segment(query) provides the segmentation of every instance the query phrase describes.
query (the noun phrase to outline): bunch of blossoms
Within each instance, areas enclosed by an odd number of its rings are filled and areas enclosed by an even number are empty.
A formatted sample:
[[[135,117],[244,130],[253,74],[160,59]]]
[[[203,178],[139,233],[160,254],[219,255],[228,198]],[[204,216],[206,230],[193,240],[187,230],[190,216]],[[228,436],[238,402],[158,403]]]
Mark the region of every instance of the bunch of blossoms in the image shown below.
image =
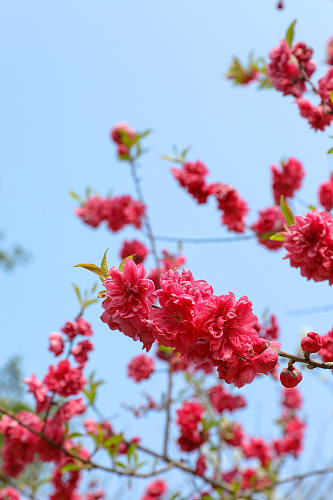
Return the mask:
[[[192,197],[200,204],[207,203],[208,198],[212,196],[216,198],[218,209],[222,212],[221,223],[227,227],[229,231],[233,231],[241,233],[245,231],[245,219],[249,210],[246,202],[240,196],[237,190],[231,185],[219,183],[207,184],[205,179],[209,173],[208,169],[201,161],[191,162],[184,162],[184,158],[174,159],[170,159],[181,163],[181,168],[171,168],[171,172],[182,188],[185,188]]]
[[[328,211],[330,211],[333,207],[333,174],[331,174],[329,180],[325,182],[324,182],[319,186],[318,195],[319,201],[322,206]]]
[[[191,401],[183,403],[182,407],[177,410],[177,418],[176,422],[180,429],[180,435],[178,439],[178,444],[181,450],[185,452],[191,452],[197,449],[206,441],[208,437],[202,426],[202,420],[205,409],[198,401]]]
[[[294,222],[284,234],[284,247],[287,251],[285,258],[289,258],[291,267],[299,268],[302,276],[306,277],[308,280],[312,279],[317,282],[327,280],[331,286],[333,283],[333,219],[330,213],[325,211],[321,212],[314,210],[310,213],[306,213],[305,216],[296,216]]]
[[[168,487],[165,481],[161,479],[158,479],[152,482],[146,487],[144,495],[140,500],[160,500],[164,496],[167,491]]]
[[[277,364],[277,354],[265,339],[260,339],[254,327],[257,323],[257,317],[253,314],[251,302],[245,296],[237,301],[233,293],[214,297],[212,288],[207,282],[194,280],[191,271],[183,271],[181,276],[176,268],[160,276],[161,289],[156,290],[152,281],[144,278],[146,273],[142,264],[136,265],[132,259],[126,259],[122,272],[112,266],[104,281],[105,291],[100,294],[105,299],[102,305],[105,311],[100,318],[112,329],[120,331],[134,340],[140,340],[148,351],[155,340],[163,345],[173,348],[197,366],[208,363],[217,366],[220,378],[240,387],[252,381],[258,373],[268,374]],[[159,307],[151,307],[156,297],[159,302]],[[278,348],[280,344],[273,342],[272,347]]]
[[[84,201],[83,204],[75,209],[76,215],[86,224],[95,228],[99,226],[102,222],[106,222],[107,226],[111,231],[116,232],[128,225],[132,225],[137,228],[141,228],[143,218],[145,217],[146,206],[140,201],[134,200],[128,194],[111,198],[102,198],[98,196],[93,196]]]
[[[153,280],[156,289],[160,289],[160,275],[165,274],[168,270],[176,268],[180,268],[184,265],[186,261],[186,257],[182,255],[175,255],[171,253],[168,250],[164,249],[162,251],[162,256],[159,261],[159,268],[155,267],[150,269],[148,275],[148,279]]]
[[[280,91],[285,95],[292,95],[300,98],[306,89],[306,79],[311,77],[317,67],[312,58],[313,50],[305,45],[302,41],[290,47],[286,40],[281,40],[279,46],[272,49],[269,53],[269,57],[270,61],[266,68],[267,74],[276,90]]]

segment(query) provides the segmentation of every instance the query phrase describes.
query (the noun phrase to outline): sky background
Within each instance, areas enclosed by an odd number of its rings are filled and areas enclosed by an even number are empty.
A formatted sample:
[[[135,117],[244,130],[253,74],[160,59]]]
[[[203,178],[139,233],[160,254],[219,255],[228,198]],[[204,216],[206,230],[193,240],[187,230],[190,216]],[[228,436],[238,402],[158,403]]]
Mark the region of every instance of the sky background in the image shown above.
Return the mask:
[[[121,240],[142,235],[131,229],[112,234],[103,228],[95,230],[83,225],[74,215],[76,203],[67,193],[71,189],[82,195],[88,185],[104,196],[111,190],[115,194],[135,194],[127,166],[116,161],[115,149],[109,138],[109,131],[118,121],[126,121],[139,132],[151,127],[154,133],[145,141],[150,150],[142,160],[140,170],[144,193],[155,234],[180,237],[216,237],[226,235],[214,203],[200,207],[177,186],[170,173],[170,165],[161,159],[161,155],[171,153],[173,146],[190,147],[189,160],[203,160],[211,171],[208,182],[220,181],[234,185],[252,208],[247,222],[255,221],[258,210],[272,204],[269,166],[284,157],[294,156],[303,162],[307,175],[300,197],[315,205],[318,184],[327,179],[333,165],[333,159],[325,153],[332,145],[327,133],[313,132],[300,116],[292,99],[273,91],[257,91],[254,87],[236,88],[223,76],[234,54],[245,60],[251,50],[258,56],[265,56],[279,41],[294,18],[298,18],[295,40],[304,40],[313,48],[318,67],[315,78],[324,75],[325,44],[332,34],[333,4],[331,0],[286,0],[286,9],[277,11],[273,0],[163,1],[150,0],[119,2],[109,0],[81,1],[2,0],[0,4],[0,61],[2,69],[1,88],[0,149],[1,172],[0,189],[1,230],[6,232],[8,246],[18,242],[32,254],[31,262],[9,274],[1,274],[1,364],[16,353],[22,355],[25,376],[34,372],[41,378],[53,360],[47,349],[47,336],[77,314],[78,304],[72,289],[73,282],[82,289],[92,287],[93,275],[72,266],[82,262],[99,263],[106,248],[110,249],[108,263],[118,265]],[[218,295],[232,290],[237,296],[246,295],[253,301],[255,314],[260,314],[267,308],[277,314],[282,331],[283,349],[295,351],[303,326],[324,335],[332,326],[332,311],[314,315],[289,316],[287,310],[333,304],[332,292],[328,284],[308,282],[282,258],[284,252],[272,253],[252,241],[211,245],[184,245],[187,265],[197,279],[207,279]],[[119,412],[119,402],[140,402],[141,387],[126,379],[126,363],[141,351],[139,344],[109,329],[99,321],[100,305],[89,308],[86,318],[93,323],[95,348],[90,365],[107,383],[101,392],[99,405],[107,415],[118,415],[115,425],[131,434],[145,434],[144,443],[158,445],[161,425],[158,419],[140,421],[138,427],[129,415]],[[326,463],[331,457],[332,421],[332,382],[330,374],[311,373],[305,373],[301,387],[306,395],[304,413],[309,423],[305,452],[301,463],[290,463],[289,472],[311,468]],[[247,432],[271,438],[274,431],[271,421],[278,416],[279,386],[261,378],[243,390],[251,405],[240,417]],[[161,388],[161,375],[145,386],[154,393]],[[313,458],[320,435],[322,440],[320,461]],[[159,249],[176,250],[176,245],[159,243]],[[296,204],[297,214],[305,213],[302,204]],[[127,498],[135,500],[139,494],[132,490]]]

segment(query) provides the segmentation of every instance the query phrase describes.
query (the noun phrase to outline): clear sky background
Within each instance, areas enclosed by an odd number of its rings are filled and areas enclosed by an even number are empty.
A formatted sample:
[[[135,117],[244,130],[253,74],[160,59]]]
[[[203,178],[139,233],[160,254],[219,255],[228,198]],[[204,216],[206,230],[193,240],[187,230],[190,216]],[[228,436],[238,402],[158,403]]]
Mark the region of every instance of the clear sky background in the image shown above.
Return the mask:
[[[234,185],[252,208],[248,221],[254,221],[258,210],[272,204],[269,166],[284,157],[294,156],[303,161],[307,174],[300,197],[315,205],[318,184],[328,178],[333,159],[325,153],[331,146],[330,133],[313,132],[299,114],[293,100],[273,91],[258,91],[253,88],[235,88],[223,76],[234,54],[246,59],[249,51],[267,57],[268,51],[282,38],[293,19],[298,18],[295,40],[303,40],[313,47],[318,67],[315,77],[323,76],[324,45],[332,34],[333,4],[331,0],[285,0],[286,8],[282,11],[275,10],[275,0],[163,1],[59,0],[2,0],[0,4],[0,58],[2,66],[0,136],[1,185],[0,190],[1,229],[6,232],[8,245],[17,241],[33,254],[33,260],[29,264],[1,277],[1,363],[16,353],[23,355],[25,374],[42,377],[53,358],[47,351],[47,336],[77,314],[78,305],[70,283],[75,283],[83,289],[93,285],[92,275],[72,266],[82,262],[99,262],[106,248],[110,248],[110,264],[119,264],[118,252],[123,238],[141,237],[132,229],[113,234],[104,229],[93,230],[82,224],[74,215],[75,202],[67,194],[71,188],[82,195],[88,185],[104,196],[111,189],[114,194],[135,194],[126,165],[118,163],[108,133],[115,123],[126,120],[138,131],[152,127],[153,133],[146,141],[150,151],[143,159],[140,174],[155,234],[182,237],[216,237],[226,235],[214,203],[199,207],[177,186],[170,173],[170,165],[160,159],[161,155],[170,153],[173,145],[183,148],[191,145],[190,160],[202,159],[211,171],[209,182],[220,181]],[[290,317],[287,310],[333,304],[332,292],[328,284],[308,282],[282,258],[284,252],[272,253],[252,241],[215,245],[184,245],[188,267],[197,279],[206,279],[218,294],[233,291],[237,296],[248,295],[258,315],[267,307],[278,315],[284,349],[295,351],[302,326],[324,335],[332,326],[332,312]],[[98,401],[107,415],[118,414],[119,401],[139,402],[141,389],[125,378],[127,360],[140,352],[140,346],[122,335],[111,331],[98,320],[101,310],[99,304],[89,310],[87,316],[95,329],[95,348],[90,364],[107,382]],[[332,380],[328,373],[326,386],[320,374],[305,373],[301,387],[306,395],[304,413],[310,422],[302,465],[291,463],[289,472],[323,464],[331,458]],[[279,387],[266,380],[257,380],[243,391],[248,397],[251,406],[242,416],[247,433],[273,437],[270,421],[278,416]],[[160,422],[143,421],[138,426],[149,445],[159,440]],[[138,433],[135,422],[125,413],[116,423],[132,435]],[[321,461],[313,461],[313,453],[320,434],[323,441]],[[161,387],[161,378],[146,385],[153,392]],[[176,245],[159,244],[160,249],[176,250]],[[303,207],[298,203],[296,212],[304,213]],[[322,438],[324,426],[330,439]],[[132,490],[128,498],[138,498]]]

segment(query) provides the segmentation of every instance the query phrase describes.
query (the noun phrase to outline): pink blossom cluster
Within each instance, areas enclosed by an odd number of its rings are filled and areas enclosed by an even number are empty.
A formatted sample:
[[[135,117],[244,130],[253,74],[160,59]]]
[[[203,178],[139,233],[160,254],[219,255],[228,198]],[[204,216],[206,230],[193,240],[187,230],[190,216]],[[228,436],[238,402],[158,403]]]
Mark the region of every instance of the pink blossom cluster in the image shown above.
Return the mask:
[[[326,46],[326,58],[325,62],[329,65],[333,66],[333,37],[331,37],[328,42]]]
[[[141,228],[143,218],[145,217],[146,207],[141,201],[135,200],[129,195],[115,196],[112,198],[102,198],[96,195],[87,199],[82,206],[76,208],[75,211],[76,215],[85,223],[90,226],[95,228],[99,226],[102,222],[106,222],[107,226],[111,231],[116,232],[128,225],[132,225],[137,228]]]
[[[266,68],[268,76],[272,82],[274,87],[285,95],[292,95],[295,97],[301,97],[306,90],[305,77],[310,78],[316,69],[316,65],[312,57],[313,50],[305,45],[303,42],[299,42],[290,48],[288,44],[285,40],[281,40],[279,46],[272,49],[269,53],[269,57],[270,61]]]
[[[259,336],[268,340],[275,340],[279,337],[280,329],[278,324],[276,315],[275,314],[271,314],[269,318],[269,321],[266,320],[263,324],[258,322],[255,328],[257,331]]]
[[[182,255],[175,255],[171,253],[168,250],[164,249],[162,251],[162,256],[159,261],[160,270],[153,268],[149,271],[148,278],[153,281],[156,289],[160,288],[160,275],[165,274],[168,270],[182,267],[186,261],[186,257]]]
[[[283,245],[282,241],[269,240],[269,235],[276,233],[283,231],[286,223],[285,219],[279,207],[277,206],[272,206],[266,208],[259,211],[259,216],[256,222],[251,225],[251,229],[256,233],[258,242],[265,247],[270,250],[279,250]]]
[[[136,382],[140,382],[149,378],[154,371],[154,366],[155,364],[153,359],[143,354],[142,354],[133,358],[129,364],[127,368],[127,373],[129,378],[130,378]]]
[[[208,168],[200,161],[195,162],[185,162],[181,168],[172,168],[171,172],[180,185],[186,189],[199,204],[206,203],[210,196],[214,196],[217,201],[218,210],[222,211],[221,223],[227,226],[228,230],[243,233],[245,230],[245,224],[244,220],[249,210],[246,202],[240,196],[237,190],[230,185],[220,183],[206,184],[206,178],[209,173]]]
[[[302,406],[302,398],[301,394],[297,388],[291,388],[287,389],[284,389],[282,393],[282,401],[283,411],[281,419],[281,423],[283,435],[281,438],[273,440],[272,447],[277,458],[285,455],[291,455],[297,458],[302,450],[305,430],[305,424],[296,414],[297,410],[300,410]]]
[[[318,195],[319,201],[322,206],[328,211],[330,211],[333,207],[333,174],[332,172],[328,181],[324,182],[319,186]]]
[[[305,172],[302,163],[295,158],[291,157],[286,162],[282,161],[279,169],[275,164],[270,167],[272,177],[272,185],[274,200],[277,205],[280,205],[280,200],[281,196],[288,198],[293,198],[296,191],[301,187]]]
[[[321,357],[324,362],[329,362],[333,361],[333,328],[325,335],[321,336],[322,346],[319,353]]]
[[[119,254],[122,260],[130,256],[133,256],[133,261],[137,264],[143,263],[147,256],[149,252],[146,246],[138,240],[134,239],[130,241],[127,240],[123,241],[122,247]]]
[[[289,258],[291,267],[299,268],[302,276],[306,277],[308,280],[312,279],[316,282],[323,281],[328,281],[331,286],[333,283],[333,219],[330,213],[325,211],[321,212],[314,210],[310,213],[306,213],[305,216],[296,216],[294,223],[285,234],[284,247],[287,251],[285,258]]]
[[[229,392],[225,389],[223,385],[215,385],[209,389],[208,393],[211,404],[218,413],[222,413],[226,411],[232,412],[238,409],[242,408],[246,406],[246,402],[244,398],[240,395],[234,395]]]
[[[180,275],[177,269],[168,271],[160,277],[160,290],[155,290],[153,282],[145,277],[145,270],[142,264],[136,265],[131,259],[127,259],[122,273],[114,267],[109,270],[109,276],[104,283],[106,290],[103,294],[105,298],[102,305],[105,311],[100,318],[113,330],[118,330],[135,340],[140,340],[148,351],[155,339],[164,346],[173,348],[196,365],[209,364],[217,367],[220,378],[239,387],[251,382],[258,373],[268,374],[277,364],[277,355],[273,347],[278,348],[279,344],[273,342],[271,347],[268,341],[259,338],[255,326],[258,320],[252,311],[252,304],[245,295],[237,301],[233,293],[217,296],[213,295],[212,287],[205,281],[194,280],[191,271],[183,271]],[[159,300],[159,307],[151,307],[155,298]]]
[[[204,443],[208,436],[203,430],[201,422],[204,414],[205,409],[198,401],[184,402],[182,407],[177,410],[177,418],[176,422],[180,429],[180,435],[178,439],[178,443],[182,451],[187,452],[191,452],[199,448]]]
[[[110,137],[113,142],[117,145],[117,149],[118,155],[120,159],[128,159],[130,154],[130,150],[135,141],[137,135],[136,131],[129,126],[125,121],[120,123],[116,124],[110,133]]]
[[[238,467],[234,467],[234,468],[222,474],[222,479],[231,485],[234,483],[240,484],[240,489],[255,488],[256,490],[260,490],[266,488],[272,484],[272,482],[265,471],[261,469],[255,469],[251,467],[248,467],[241,471]]]

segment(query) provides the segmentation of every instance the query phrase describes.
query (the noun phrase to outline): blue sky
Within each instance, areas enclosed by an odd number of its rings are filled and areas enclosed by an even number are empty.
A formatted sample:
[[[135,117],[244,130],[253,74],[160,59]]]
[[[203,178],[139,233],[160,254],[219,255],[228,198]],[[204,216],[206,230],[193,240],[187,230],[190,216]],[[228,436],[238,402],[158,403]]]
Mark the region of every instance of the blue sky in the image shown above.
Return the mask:
[[[332,33],[333,4],[328,0],[286,0],[286,10],[277,11],[273,0],[196,1],[192,0],[157,2],[152,0],[116,2],[110,0],[57,2],[4,0],[0,4],[0,57],[3,75],[1,81],[0,159],[2,167],[0,185],[1,230],[6,231],[8,243],[19,242],[33,254],[30,264],[1,277],[1,328],[3,339],[0,362],[17,353],[23,355],[25,373],[42,376],[52,359],[46,350],[47,335],[77,314],[78,306],[70,284],[74,282],[82,288],[93,285],[91,275],[72,266],[81,262],[99,262],[106,248],[110,248],[110,263],[119,263],[118,250],[123,239],[140,236],[135,231],[125,230],[115,235],[101,229],[95,231],[83,225],[74,215],[75,202],[67,195],[70,188],[82,194],[88,185],[104,196],[110,189],[116,194],[135,193],[126,166],[116,161],[114,148],[107,136],[114,123],[125,120],[138,130],[153,128],[153,133],[146,141],[150,151],[143,159],[140,174],[155,233],[169,236],[218,237],[226,234],[213,203],[198,207],[175,183],[161,155],[170,153],[173,145],[183,148],[191,145],[190,159],[202,159],[211,171],[209,180],[233,184],[247,200],[252,210],[248,221],[254,221],[258,210],[271,204],[269,166],[285,156],[295,156],[304,163],[307,173],[301,197],[315,204],[317,185],[328,177],[333,159],[325,154],[331,143],[327,133],[314,133],[300,117],[291,98],[284,98],[276,92],[259,92],[252,88],[235,88],[223,76],[233,55],[246,59],[249,51],[265,56],[284,34],[291,21],[297,17],[296,40],[304,40],[313,47],[316,62],[323,62],[325,44]],[[284,349],[295,350],[302,326],[324,334],[332,327],[332,313],[290,317],[287,310],[333,303],[330,287],[325,283],[315,284],[304,279],[282,259],[283,253],[271,253],[249,241],[216,245],[184,245],[189,267],[197,279],[205,279],[212,284],[216,293],[232,292],[250,297],[258,314],[268,307],[279,316]],[[107,382],[100,403],[107,414],[115,414],[120,400],[140,400],[140,389],[125,378],[125,365],[130,358],[139,352],[139,346],[123,336],[109,331],[99,320],[100,306],[93,306],[87,316],[94,326],[96,347],[91,364]],[[317,429],[329,421],[332,408],[327,387],[312,373],[306,373],[301,387],[307,395],[305,409],[310,427],[303,466],[307,466],[318,437]],[[246,389],[251,405],[244,424],[249,433],[261,433],[268,437],[279,390],[263,380],[256,382]],[[149,425],[151,442],[158,438],[159,422]],[[127,415],[119,423],[134,431],[135,426]],[[326,68],[319,64],[315,77],[321,76]],[[160,379],[149,386],[154,391],[160,386]],[[159,244],[159,248],[176,249],[175,245]]]

